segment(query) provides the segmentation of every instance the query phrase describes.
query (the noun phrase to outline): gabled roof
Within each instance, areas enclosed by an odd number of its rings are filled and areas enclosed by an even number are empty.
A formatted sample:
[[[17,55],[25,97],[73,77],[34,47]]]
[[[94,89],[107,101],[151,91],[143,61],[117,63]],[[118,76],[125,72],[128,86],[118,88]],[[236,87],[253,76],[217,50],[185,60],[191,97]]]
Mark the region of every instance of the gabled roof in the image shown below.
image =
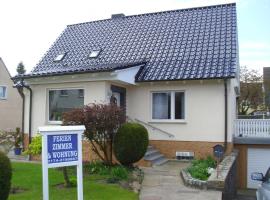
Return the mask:
[[[237,44],[237,33],[236,6],[234,3],[221,5],[193,8],[129,16],[120,16],[110,19],[77,24],[67,26],[64,31],[29,75],[29,77],[55,75],[73,73],[112,71],[116,69],[121,69],[141,64],[145,64],[138,73],[135,81],[179,80],[192,79],[233,78],[238,67],[237,64],[238,53]],[[94,50],[101,50],[97,58],[89,58],[89,54]],[[53,60],[61,53],[66,53],[62,61],[56,62]]]

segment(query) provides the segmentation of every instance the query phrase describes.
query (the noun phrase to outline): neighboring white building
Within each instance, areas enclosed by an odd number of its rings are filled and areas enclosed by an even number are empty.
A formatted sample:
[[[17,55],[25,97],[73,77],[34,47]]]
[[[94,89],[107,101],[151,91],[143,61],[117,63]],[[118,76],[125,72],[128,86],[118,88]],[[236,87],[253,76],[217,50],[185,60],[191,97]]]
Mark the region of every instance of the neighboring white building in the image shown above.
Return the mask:
[[[174,158],[177,151],[190,151],[195,153],[195,157],[203,157],[213,152],[212,147],[217,144],[225,144],[230,152],[232,148],[233,122],[236,117],[236,98],[239,85],[238,73],[239,69],[238,57],[236,11],[236,4],[226,4],[220,5],[130,16],[114,15],[109,19],[67,26],[64,31],[30,74],[18,78],[23,78],[25,82],[32,90],[31,135],[35,135],[39,126],[61,124],[61,112],[91,103],[108,103],[113,94],[121,106],[125,107],[127,116],[131,119],[143,124],[150,132],[150,143],[169,158]],[[30,104],[30,90],[25,89],[25,110],[29,110]],[[29,133],[29,112],[25,111],[24,133]]]

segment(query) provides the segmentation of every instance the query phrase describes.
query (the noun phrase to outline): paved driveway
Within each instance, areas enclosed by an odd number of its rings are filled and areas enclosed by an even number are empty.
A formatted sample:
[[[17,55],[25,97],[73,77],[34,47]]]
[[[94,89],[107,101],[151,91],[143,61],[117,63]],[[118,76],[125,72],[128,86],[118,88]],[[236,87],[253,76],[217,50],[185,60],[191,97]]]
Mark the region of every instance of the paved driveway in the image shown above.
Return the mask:
[[[171,161],[161,166],[157,166],[153,168],[143,168],[144,172],[144,179],[142,185],[142,189],[140,195],[140,200],[217,200],[221,199],[221,192],[217,191],[210,191],[194,189],[189,187],[185,187],[180,176],[180,170],[188,166],[190,164],[188,163],[173,161]]]

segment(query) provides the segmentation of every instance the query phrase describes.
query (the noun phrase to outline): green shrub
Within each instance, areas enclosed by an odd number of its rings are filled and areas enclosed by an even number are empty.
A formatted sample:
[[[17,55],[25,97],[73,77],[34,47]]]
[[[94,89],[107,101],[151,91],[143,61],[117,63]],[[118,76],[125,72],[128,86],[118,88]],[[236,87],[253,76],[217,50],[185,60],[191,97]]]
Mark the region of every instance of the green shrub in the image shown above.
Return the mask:
[[[145,127],[137,123],[125,123],[124,125],[119,128],[114,138],[114,144],[113,142],[114,152],[116,157],[119,162],[124,165],[129,165],[134,163],[140,160],[144,155],[147,149],[147,148],[149,141],[148,137],[148,133]]]
[[[99,161],[95,161],[97,162],[91,162],[89,165],[90,174],[108,175],[110,174],[110,170],[109,166],[105,165],[101,162]]]
[[[112,168],[111,171],[111,176],[113,179],[120,180],[127,180],[128,178],[128,173],[129,175],[128,171],[125,167],[121,166],[116,166]]]
[[[4,153],[0,152],[0,200],[7,200],[8,198],[11,185],[12,170],[10,161],[9,159]]]
[[[208,169],[211,168],[215,168],[216,166],[216,161],[210,156],[209,156],[205,159],[200,159],[192,161],[192,163],[191,167],[188,168],[188,172],[190,173],[192,177],[201,180],[207,180],[210,175],[208,172]]]
[[[33,138],[31,144],[30,143],[28,148],[24,153],[24,154],[33,155],[40,155],[42,152],[42,139],[41,135],[37,135],[37,136]]]

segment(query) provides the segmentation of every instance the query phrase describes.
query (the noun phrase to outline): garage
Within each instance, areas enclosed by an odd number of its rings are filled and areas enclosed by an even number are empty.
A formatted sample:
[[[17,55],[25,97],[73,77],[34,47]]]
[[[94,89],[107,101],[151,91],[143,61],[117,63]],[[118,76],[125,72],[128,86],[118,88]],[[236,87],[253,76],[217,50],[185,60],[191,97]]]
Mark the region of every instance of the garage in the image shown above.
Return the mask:
[[[264,175],[270,166],[270,149],[266,148],[248,148],[247,155],[247,188],[253,188],[255,189],[259,186],[257,185],[261,182],[251,180],[251,176],[252,172],[262,172]]]

